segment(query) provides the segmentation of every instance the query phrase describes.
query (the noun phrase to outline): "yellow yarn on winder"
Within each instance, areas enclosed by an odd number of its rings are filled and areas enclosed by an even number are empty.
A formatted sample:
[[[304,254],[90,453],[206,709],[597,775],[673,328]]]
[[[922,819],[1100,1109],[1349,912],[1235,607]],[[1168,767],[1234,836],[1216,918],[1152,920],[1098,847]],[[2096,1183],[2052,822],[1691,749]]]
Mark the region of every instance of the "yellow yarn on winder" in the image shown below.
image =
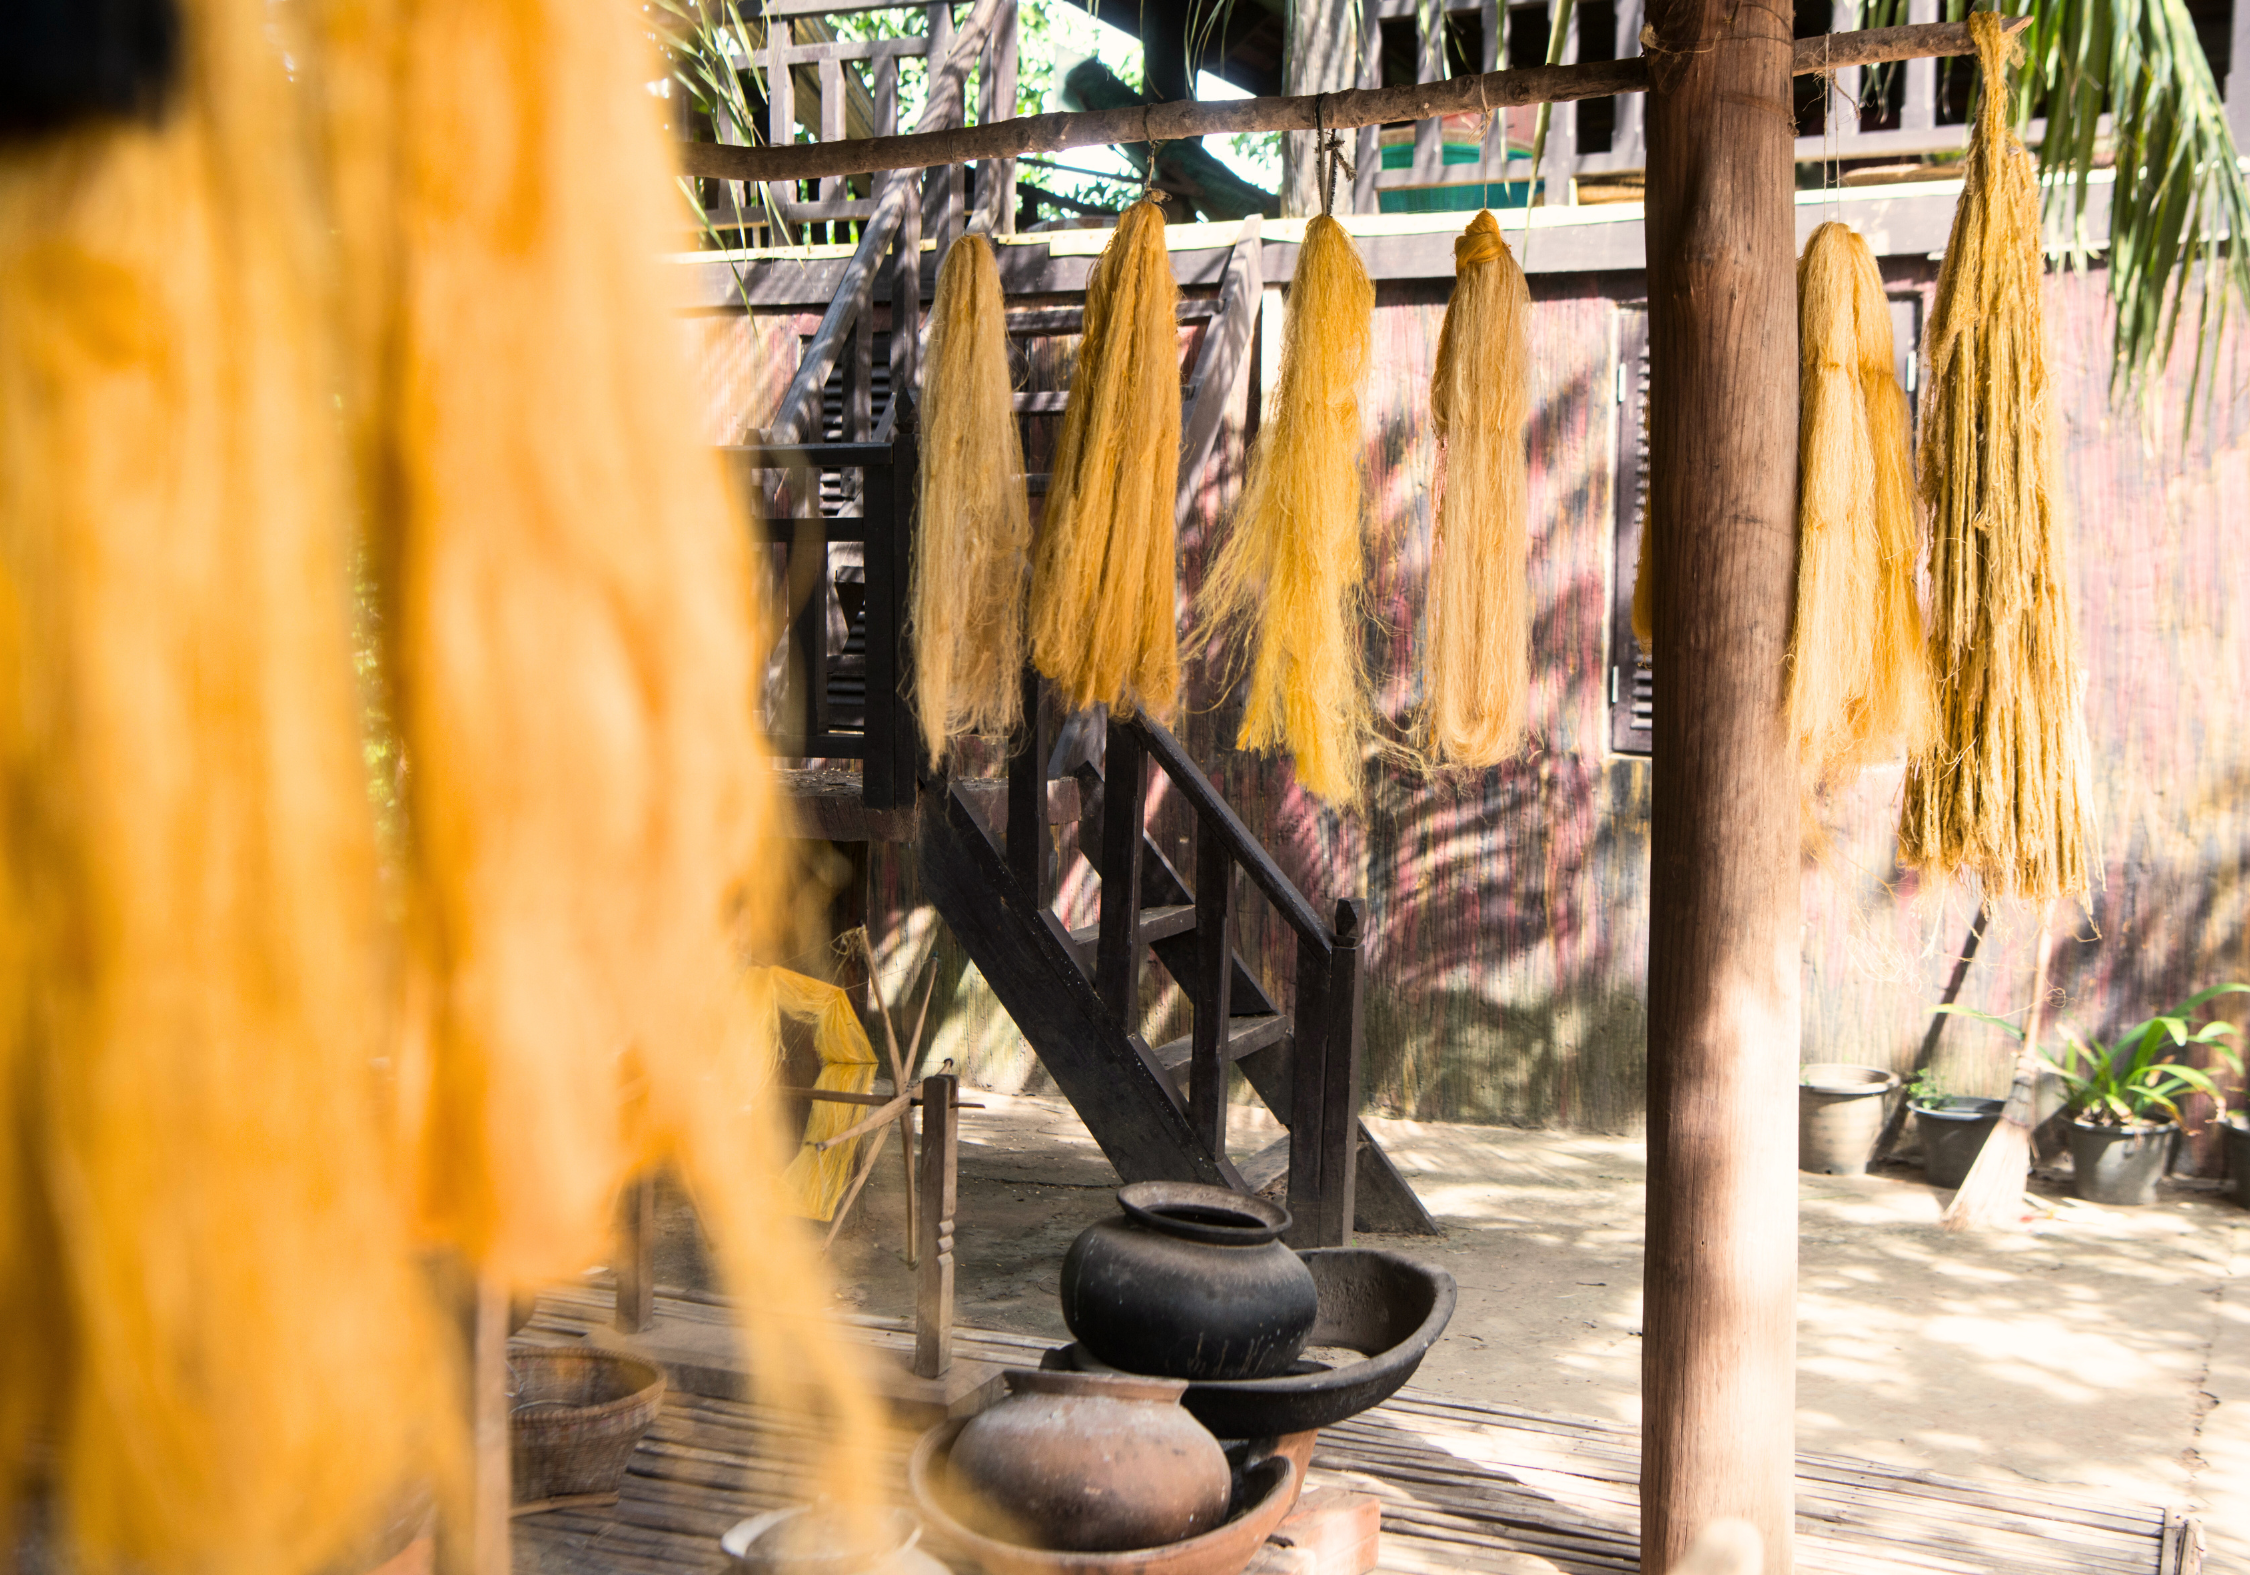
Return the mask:
[[[1961,194],[1928,328],[1920,449],[1920,489],[1931,510],[1930,655],[1938,696],[1938,741],[1910,761],[1900,828],[1901,862],[1937,873],[1972,872],[1989,895],[2044,900],[2089,889],[2092,828],[2077,646],[2052,492],[2056,415],[2044,344],[2039,196],[2032,160],[2007,123],[2007,68],[2017,49],[1996,13],[1974,12],[1968,20],[1980,63],[1980,101]]]
[[[777,1015],[773,1030],[778,1042],[780,1014],[814,1023],[814,1052],[822,1065],[812,1086],[823,1091],[867,1094],[872,1087],[879,1064],[847,990],[837,985],[779,968],[761,970]],[[830,1220],[850,1179],[861,1138],[854,1138],[823,1152],[818,1145],[857,1124],[869,1114],[865,1107],[832,1101],[812,1101],[799,1150],[781,1178],[796,1210],[822,1222]]]
[[[1175,502],[1181,415],[1176,299],[1160,206],[1145,198],[1128,208],[1088,278],[1085,319],[1035,555],[1031,605],[1032,658],[1073,710],[1101,703],[1125,714],[1138,710],[1165,720],[1176,706],[1179,687]]]
[[[1928,663],[1914,578],[1921,538],[1909,485],[1905,398],[1894,377],[1890,308],[1877,264],[1865,241],[1845,224],[1830,222],[1815,230],[1800,261],[1800,471],[1798,577],[1784,705],[1806,785],[1841,785],[1870,763],[1928,747],[1935,724]]]
[[[1429,750],[1441,761],[1466,766],[1492,766],[1516,752],[1523,737],[1528,685],[1530,616],[1527,577],[1527,460],[1525,430],[1529,415],[1528,285],[1490,212],[1480,212],[1455,242],[1457,279],[1443,322],[1431,387],[1431,409],[1443,455],[1428,597],[1429,628],[1424,643],[1425,730]]]
[[[1309,220],[1290,289],[1281,369],[1268,420],[1259,434],[1232,529],[1201,591],[1201,618],[1214,631],[1241,631],[1252,642],[1245,709],[1236,747],[1289,750],[1300,785],[1331,805],[1357,802],[1370,719],[1358,620],[1364,569],[1361,512],[1361,390],[1371,357],[1374,290],[1349,234],[1332,216]]]
[[[911,596],[915,705],[925,747],[933,760],[943,760],[949,739],[960,732],[1009,734],[1020,722],[1028,550],[1031,536],[1020,440],[1013,408],[1003,298],[992,245],[982,236],[968,235],[954,242],[939,271],[923,378],[919,520]]]

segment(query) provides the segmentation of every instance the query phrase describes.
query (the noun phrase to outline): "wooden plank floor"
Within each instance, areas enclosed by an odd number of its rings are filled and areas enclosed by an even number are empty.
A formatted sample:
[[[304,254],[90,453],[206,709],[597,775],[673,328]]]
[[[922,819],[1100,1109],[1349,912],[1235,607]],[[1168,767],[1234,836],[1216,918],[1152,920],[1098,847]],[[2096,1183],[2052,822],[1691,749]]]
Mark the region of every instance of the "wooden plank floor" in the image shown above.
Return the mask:
[[[1446,1399],[1410,1388],[1380,1408],[1323,1433],[1313,1459],[1312,1485],[1342,1485],[1377,1494],[1384,1503],[1382,1568],[1387,1571],[1602,1572],[1637,1571],[1637,1438],[1629,1426]],[[2048,1575],[2194,1575],[2195,1524],[2160,1508],[2115,1503],[2047,1488],[2016,1490],[1811,1453],[1798,1457],[1798,1569],[1818,1575],[2009,1572]],[[736,1520],[784,1501],[788,1468],[812,1443],[802,1427],[751,1404],[675,1393],[636,1455],[615,1509],[552,1511],[515,1522],[517,1575],[644,1575],[723,1571],[716,1538]],[[608,1295],[577,1292],[543,1298],[532,1335],[568,1338],[609,1320]],[[957,1350],[972,1359],[1031,1366],[1045,1344],[1004,1333],[961,1331]],[[717,1323],[721,1310],[665,1298],[658,1316]],[[864,1331],[876,1345],[903,1352],[911,1337],[898,1327],[868,1322]],[[882,1467],[903,1502],[903,1438]]]

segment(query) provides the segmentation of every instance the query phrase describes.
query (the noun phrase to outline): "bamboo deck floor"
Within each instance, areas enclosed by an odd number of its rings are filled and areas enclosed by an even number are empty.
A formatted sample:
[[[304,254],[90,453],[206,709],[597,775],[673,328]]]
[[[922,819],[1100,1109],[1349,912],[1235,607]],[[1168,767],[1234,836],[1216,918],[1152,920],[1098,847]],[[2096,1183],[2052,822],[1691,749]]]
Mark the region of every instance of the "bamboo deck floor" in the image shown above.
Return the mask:
[[[1410,1388],[1377,1409],[1321,1434],[1309,1483],[1375,1493],[1384,1502],[1381,1569],[1403,1575],[1458,1570],[1510,1575],[1555,1571],[1600,1575],[1637,1571],[1637,1436],[1630,1426],[1451,1400]],[[2007,1572],[2050,1575],[2194,1575],[2200,1564],[2199,1528],[2176,1511],[2106,1501],[2046,1488],[2003,1488],[1838,1457],[1804,1454],[1797,1460],[1798,1569],[1816,1575]],[[717,1538],[735,1521],[785,1500],[785,1467],[811,1443],[802,1427],[752,1404],[674,1392],[636,1454],[615,1508],[554,1510],[515,1521],[516,1575],[721,1575]],[[605,1293],[543,1297],[533,1336],[570,1337],[609,1320]],[[957,1336],[958,1355],[1013,1365],[1033,1365],[1044,1343],[1008,1334],[963,1330]],[[718,1309],[663,1298],[658,1316],[716,1322]],[[894,1326],[871,1324],[866,1332],[878,1346],[904,1351],[912,1338]],[[902,1500],[904,1450],[881,1463]]]

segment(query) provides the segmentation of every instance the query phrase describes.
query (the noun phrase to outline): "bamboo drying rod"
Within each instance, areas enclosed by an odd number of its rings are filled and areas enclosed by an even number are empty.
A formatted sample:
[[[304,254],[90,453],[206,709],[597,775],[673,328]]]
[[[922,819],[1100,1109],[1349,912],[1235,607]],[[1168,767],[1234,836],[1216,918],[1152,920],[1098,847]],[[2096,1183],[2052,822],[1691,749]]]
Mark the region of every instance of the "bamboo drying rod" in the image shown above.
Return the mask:
[[[1280,131],[1332,131],[1548,102],[1570,101],[1648,90],[1647,55],[1623,59],[1507,70],[1393,88],[1211,102],[1186,100],[1099,111],[1045,114],[917,134],[759,147],[696,142],[681,145],[680,167],[687,175],[751,182],[804,180],[1062,151],[1081,146],[1185,140],[1207,135]],[[1794,43],[1794,75],[1820,74],[1874,63],[1973,53],[1965,23],[1936,23],[1842,33],[1798,40]],[[2017,18],[2010,31],[2028,25],[2029,18]]]

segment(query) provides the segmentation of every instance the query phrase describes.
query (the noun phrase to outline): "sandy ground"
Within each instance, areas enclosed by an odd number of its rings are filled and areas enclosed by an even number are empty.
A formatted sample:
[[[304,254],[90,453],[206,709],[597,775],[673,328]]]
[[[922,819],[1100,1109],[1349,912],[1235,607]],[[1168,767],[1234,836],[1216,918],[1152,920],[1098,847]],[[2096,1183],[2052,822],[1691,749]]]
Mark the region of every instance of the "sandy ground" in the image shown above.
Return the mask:
[[[1938,1229],[1944,1199],[1909,1169],[1860,1178],[1801,1176],[1798,1429],[1800,1447],[1999,1482],[2060,1484],[2189,1508],[2205,1518],[2210,1570],[2250,1573],[2250,1213],[2216,1192],[2171,1186],[2147,1209],[2106,1209],[2068,1199],[2062,1178],[2039,1179],[2053,1214],[2018,1233],[1962,1238]],[[1415,1381],[1440,1393],[1625,1421],[1637,1418],[1644,1160],[1637,1140],[1541,1131],[1370,1121],[1446,1231],[1445,1238],[1367,1238],[1443,1265],[1461,1285],[1458,1314]],[[965,1111],[957,1237],[958,1315],[964,1323],[1067,1339],[1055,1302],[1059,1261],[1076,1231],[1113,1211],[1114,1174],[1065,1103],[979,1092],[984,1109]],[[886,1158],[838,1246],[846,1299],[869,1313],[909,1314],[912,1281],[900,1258],[904,1201],[896,1158]],[[1260,1111],[1238,1110],[1234,1144],[1244,1157],[1275,1135]]]

